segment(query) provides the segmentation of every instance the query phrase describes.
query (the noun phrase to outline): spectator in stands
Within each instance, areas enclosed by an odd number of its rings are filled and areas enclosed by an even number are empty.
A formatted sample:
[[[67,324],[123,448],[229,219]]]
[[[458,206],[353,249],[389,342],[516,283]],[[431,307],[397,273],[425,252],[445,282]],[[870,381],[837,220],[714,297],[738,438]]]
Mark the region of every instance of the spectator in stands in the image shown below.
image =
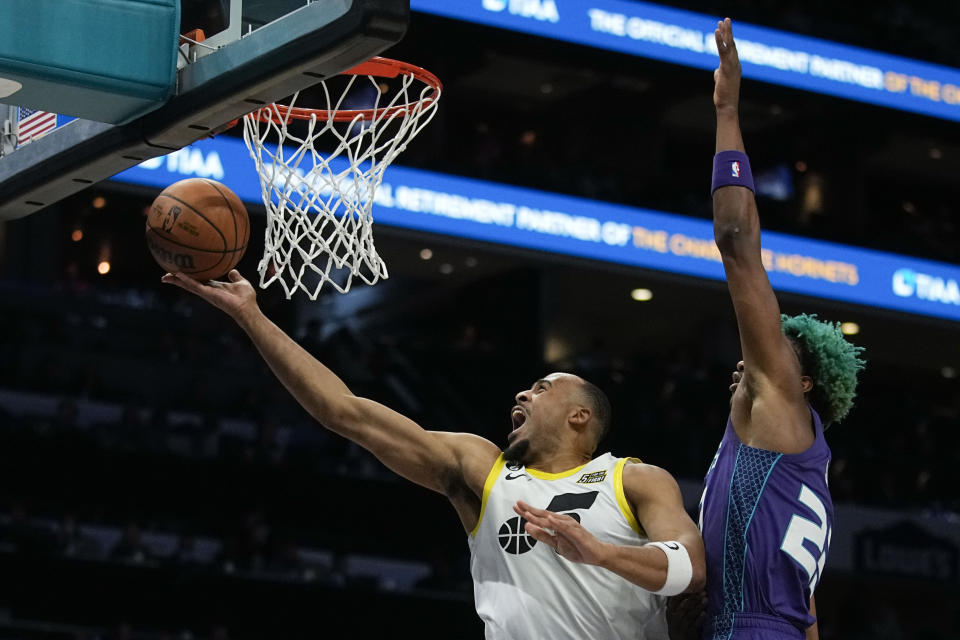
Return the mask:
[[[46,528],[36,525],[29,520],[26,510],[22,504],[17,503],[12,506],[7,526],[0,533],[0,539],[12,548],[15,552],[26,555],[35,555],[52,553],[56,547],[54,535]]]
[[[285,447],[279,436],[279,429],[276,423],[268,417],[261,417],[256,424],[255,440],[248,445],[245,456],[248,462],[278,465],[283,463],[285,455]]]
[[[458,560],[442,550],[437,550],[432,559],[430,573],[415,583],[415,588],[422,589],[448,592],[453,591],[469,593],[472,587],[468,565],[465,561],[463,570],[458,570]]]
[[[119,421],[102,423],[96,427],[102,444],[110,448],[116,448],[122,450],[144,450],[148,444],[148,435],[144,427],[140,409],[134,405],[128,404],[123,407]]]
[[[298,342],[309,352],[315,357],[320,358],[324,351],[323,328],[321,321],[317,318],[312,318],[308,320],[303,328],[297,335]]]
[[[133,640],[134,634],[132,626],[126,622],[121,622],[116,628],[112,636],[112,640]]]
[[[74,514],[68,511],[63,515],[58,524],[56,532],[57,547],[60,554],[69,557],[92,558],[99,558],[102,551],[99,543],[95,538],[84,533],[78,524]]]
[[[78,420],[79,410],[76,402],[69,398],[65,398],[60,400],[57,406],[57,410],[51,426],[55,432],[68,432],[78,430]]]
[[[109,394],[103,379],[99,366],[94,362],[87,362],[78,373],[73,384],[73,391],[81,398],[97,399],[106,397]]]
[[[120,538],[110,552],[110,558],[114,560],[133,563],[144,563],[150,560],[152,556],[151,551],[143,541],[140,526],[134,521],[130,521],[124,528]]]
[[[269,556],[269,544],[271,540],[272,529],[262,511],[254,508],[245,515],[243,524],[238,534],[227,540],[218,561],[227,573],[237,570],[261,571],[266,567]]]
[[[196,539],[193,535],[187,534],[183,534],[179,537],[177,547],[168,560],[179,566],[184,566],[205,564],[207,560],[197,548]]]
[[[219,456],[220,452],[221,436],[221,429],[220,418],[217,412],[213,411],[208,411],[203,416],[198,436],[198,447],[197,452],[201,457],[213,458]]]
[[[299,555],[299,549],[291,537],[284,535],[277,535],[270,546],[270,551],[266,568],[270,572],[288,579],[299,579],[303,577],[304,565]]]

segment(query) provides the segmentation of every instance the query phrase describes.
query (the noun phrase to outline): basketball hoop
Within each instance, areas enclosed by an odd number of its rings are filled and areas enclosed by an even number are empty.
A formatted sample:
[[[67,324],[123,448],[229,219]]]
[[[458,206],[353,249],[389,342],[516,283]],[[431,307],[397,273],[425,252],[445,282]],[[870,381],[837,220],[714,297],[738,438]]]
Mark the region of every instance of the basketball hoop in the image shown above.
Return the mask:
[[[387,268],[374,247],[371,209],[385,170],[435,115],[442,87],[438,78],[424,69],[403,62],[376,57],[339,75],[346,76],[346,87],[336,95],[328,80],[320,83],[325,101],[324,109],[296,107],[297,93],[288,105],[272,104],[244,116],[244,138],[260,177],[262,197],[267,213],[264,255],[258,266],[261,289],[278,280],[289,298],[299,289],[315,300],[325,282],[346,294],[355,276],[370,285],[388,277]],[[373,103],[363,108],[352,108],[351,102],[365,89]],[[319,145],[329,145],[321,152]]]

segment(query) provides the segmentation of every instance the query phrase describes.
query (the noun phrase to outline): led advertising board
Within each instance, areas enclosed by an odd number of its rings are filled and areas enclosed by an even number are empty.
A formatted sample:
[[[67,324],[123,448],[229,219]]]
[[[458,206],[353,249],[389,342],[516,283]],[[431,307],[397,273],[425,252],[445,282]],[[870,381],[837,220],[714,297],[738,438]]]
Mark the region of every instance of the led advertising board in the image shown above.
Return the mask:
[[[711,221],[415,169],[394,165],[387,169],[373,206],[374,223],[462,238],[716,280],[725,279]],[[960,321],[960,270],[958,266],[772,232],[764,232],[762,256],[774,288],[805,295]],[[186,177],[206,177],[225,183],[245,202],[262,204],[259,180],[243,140],[223,136],[204,140],[164,157],[151,159],[112,178],[117,181],[161,188]]]
[[[734,29],[744,77],[800,89],[955,121],[960,120],[960,70],[736,21]],[[411,8],[416,11],[704,69],[715,69],[718,61],[714,33],[717,17],[636,1],[616,0],[411,0]]]

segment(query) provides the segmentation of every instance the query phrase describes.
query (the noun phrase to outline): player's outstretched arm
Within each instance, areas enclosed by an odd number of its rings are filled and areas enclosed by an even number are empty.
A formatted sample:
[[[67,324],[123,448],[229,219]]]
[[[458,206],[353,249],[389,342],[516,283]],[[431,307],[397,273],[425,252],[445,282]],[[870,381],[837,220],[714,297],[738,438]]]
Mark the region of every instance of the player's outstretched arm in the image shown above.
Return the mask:
[[[234,269],[228,275],[228,282],[201,283],[183,274],[167,274],[161,279],[166,283],[173,284],[199,296],[230,315],[248,335],[273,372],[293,396],[313,417],[330,430],[357,443],[372,452],[390,469],[411,481],[454,498],[462,494],[466,484],[480,496],[483,480],[500,452],[495,445],[475,435],[426,431],[410,419],[372,400],[355,396],[341,379],[301,347],[263,314],[257,304],[254,287]],[[455,501],[465,525],[469,527],[470,514],[464,514]]]
[[[738,113],[741,71],[730,19],[719,22],[715,34],[720,61],[715,77],[714,101],[717,115],[716,151],[717,155],[714,181],[713,210],[715,240],[719,248],[738,322],[745,370],[742,382],[756,407],[758,399],[764,398],[766,413],[774,415],[789,407],[795,413],[786,420],[752,420],[752,415],[736,416],[735,425],[740,436],[755,446],[790,452],[804,449],[810,442],[795,442],[797,431],[791,418],[808,416],[801,386],[799,363],[788,341],[781,333],[780,309],[762,262],[760,221],[752,188],[740,185],[749,174],[749,166],[736,155],[723,152],[744,152]],[[764,431],[782,429],[782,433],[759,432],[761,424]]]
[[[536,539],[547,544],[568,560],[604,567],[648,591],[668,595],[701,590],[705,583],[705,568],[703,543],[699,531],[684,509],[680,492],[675,479],[662,469],[644,464],[629,464],[623,470],[623,484],[625,495],[652,543],[641,546],[617,545],[599,540],[572,517],[534,508],[521,501],[515,507],[515,511],[527,521],[526,531]]]

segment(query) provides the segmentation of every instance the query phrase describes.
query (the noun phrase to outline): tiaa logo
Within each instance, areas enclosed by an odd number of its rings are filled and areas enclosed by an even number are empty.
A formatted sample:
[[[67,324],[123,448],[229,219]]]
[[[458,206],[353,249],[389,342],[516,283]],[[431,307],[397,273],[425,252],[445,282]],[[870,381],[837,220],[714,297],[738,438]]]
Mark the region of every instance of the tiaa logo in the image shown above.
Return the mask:
[[[153,170],[165,167],[168,172],[175,173],[185,176],[191,176],[221,180],[225,177],[225,173],[218,151],[210,151],[205,154],[201,149],[186,147],[171,154],[147,160],[141,163],[139,167],[144,169]]]
[[[955,279],[947,279],[918,272],[907,268],[897,269],[893,275],[892,282],[892,289],[894,294],[900,297],[916,297],[920,299],[948,304],[960,305],[960,286]]]
[[[559,14],[555,0],[482,0],[482,5],[485,10],[493,12],[502,12],[506,10],[510,14],[542,21],[547,21],[555,23],[559,21]]]

